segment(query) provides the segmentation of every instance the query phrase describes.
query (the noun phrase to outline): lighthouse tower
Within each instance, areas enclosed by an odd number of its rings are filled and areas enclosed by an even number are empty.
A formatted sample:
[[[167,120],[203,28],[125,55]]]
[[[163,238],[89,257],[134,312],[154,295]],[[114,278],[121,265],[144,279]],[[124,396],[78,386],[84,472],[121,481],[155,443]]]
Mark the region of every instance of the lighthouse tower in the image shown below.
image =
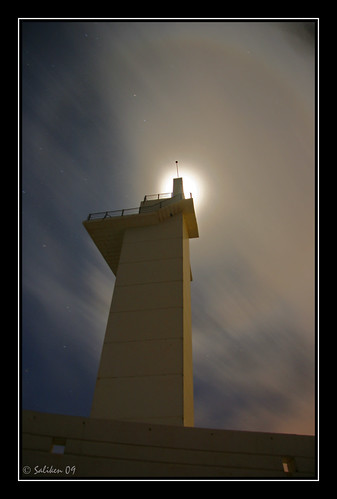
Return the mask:
[[[173,193],[146,196],[138,208],[90,214],[83,224],[112,271],[116,278],[96,383],[91,413],[92,418],[109,419],[175,425],[194,426],[193,395],[191,301],[190,291],[191,273],[189,247],[189,238],[198,238],[198,229],[192,197],[185,199],[182,178],[178,177],[173,180]]]

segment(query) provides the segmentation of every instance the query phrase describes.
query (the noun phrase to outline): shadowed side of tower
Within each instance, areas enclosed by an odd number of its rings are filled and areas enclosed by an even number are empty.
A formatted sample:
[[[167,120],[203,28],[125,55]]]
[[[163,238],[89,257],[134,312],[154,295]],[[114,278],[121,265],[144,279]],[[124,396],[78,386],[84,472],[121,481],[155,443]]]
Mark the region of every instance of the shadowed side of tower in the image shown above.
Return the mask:
[[[189,238],[199,237],[192,198],[184,199],[182,178],[175,178],[172,196],[168,197],[162,195],[146,196],[138,209],[95,214],[83,223],[101,253],[116,276],[116,281],[109,314],[92,406],[91,417],[96,418],[146,422],[176,425],[193,426],[193,385],[191,307],[190,287],[191,275],[189,249]]]

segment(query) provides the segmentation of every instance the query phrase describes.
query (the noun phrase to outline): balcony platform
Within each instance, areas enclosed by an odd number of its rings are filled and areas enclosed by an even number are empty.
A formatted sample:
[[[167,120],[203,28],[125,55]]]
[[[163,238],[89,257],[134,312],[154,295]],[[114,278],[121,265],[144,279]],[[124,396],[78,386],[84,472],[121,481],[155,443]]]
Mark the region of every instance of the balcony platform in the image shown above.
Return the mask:
[[[116,275],[124,234],[127,229],[159,224],[164,222],[171,217],[181,213],[184,217],[186,224],[189,238],[195,238],[199,237],[198,227],[194,207],[193,198],[183,199],[180,195],[169,198],[161,199],[146,199],[141,203],[139,208],[135,208],[95,213],[90,214],[83,224],[89,234],[114,274]]]

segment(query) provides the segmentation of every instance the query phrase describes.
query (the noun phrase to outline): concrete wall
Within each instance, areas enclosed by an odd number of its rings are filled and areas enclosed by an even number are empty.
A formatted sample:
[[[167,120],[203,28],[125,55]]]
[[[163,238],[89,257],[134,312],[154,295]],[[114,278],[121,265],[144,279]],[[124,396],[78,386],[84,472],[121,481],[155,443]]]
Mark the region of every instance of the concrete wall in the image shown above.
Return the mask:
[[[205,429],[177,426],[156,425],[142,423],[109,421],[24,411],[22,418],[22,450],[20,466],[21,478],[35,479],[44,478],[180,478],[315,478],[315,437],[309,436]]]
[[[189,238],[183,214],[179,213],[155,225],[129,228],[125,231],[116,276],[115,287],[108,320],[92,407],[91,416],[95,418],[150,422],[164,424],[193,425],[193,391],[190,280]]]

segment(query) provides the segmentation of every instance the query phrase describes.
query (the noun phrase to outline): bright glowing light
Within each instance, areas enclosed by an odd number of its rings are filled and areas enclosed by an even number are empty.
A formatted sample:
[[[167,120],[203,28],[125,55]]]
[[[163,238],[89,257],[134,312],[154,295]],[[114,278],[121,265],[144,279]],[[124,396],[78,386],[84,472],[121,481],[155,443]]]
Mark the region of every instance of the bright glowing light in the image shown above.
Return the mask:
[[[183,186],[184,190],[185,198],[189,198],[191,195],[198,206],[201,204],[204,196],[204,185],[199,175],[190,167],[186,167],[179,164],[179,176],[183,178]],[[172,193],[173,185],[173,180],[176,176],[175,164],[173,164],[171,171],[166,170],[162,177],[160,181],[160,193]]]

